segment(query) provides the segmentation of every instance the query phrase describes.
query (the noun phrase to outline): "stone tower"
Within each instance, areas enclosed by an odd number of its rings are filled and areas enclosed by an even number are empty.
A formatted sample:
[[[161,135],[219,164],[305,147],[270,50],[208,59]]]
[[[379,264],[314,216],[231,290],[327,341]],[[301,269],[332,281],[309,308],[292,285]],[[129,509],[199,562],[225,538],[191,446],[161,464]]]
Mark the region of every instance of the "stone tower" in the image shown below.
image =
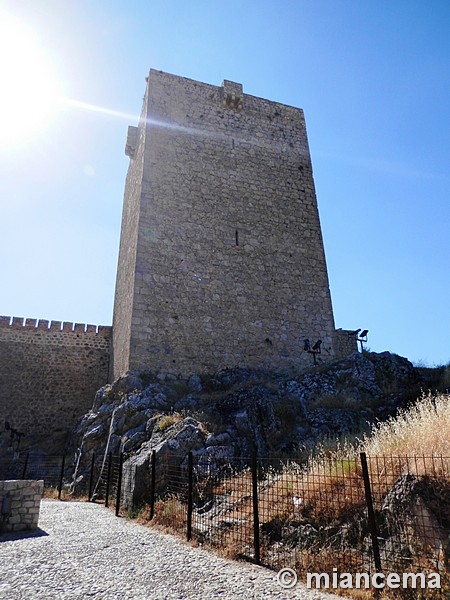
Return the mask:
[[[177,373],[212,372],[220,368],[246,365],[280,370],[312,361],[304,351],[304,339],[322,340],[322,354],[331,357],[334,353],[334,322],[303,110],[245,94],[240,84],[225,80],[220,88],[151,69],[139,125],[129,128],[126,150],[130,163],[126,183],[113,323],[113,377],[135,368]]]

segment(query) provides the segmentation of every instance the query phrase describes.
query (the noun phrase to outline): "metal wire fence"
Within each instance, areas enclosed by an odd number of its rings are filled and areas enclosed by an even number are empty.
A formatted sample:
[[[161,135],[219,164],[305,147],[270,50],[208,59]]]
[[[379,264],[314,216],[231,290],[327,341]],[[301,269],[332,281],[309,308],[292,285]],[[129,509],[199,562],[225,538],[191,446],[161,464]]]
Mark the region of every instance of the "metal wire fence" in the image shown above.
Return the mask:
[[[123,455],[115,456],[108,454],[102,461],[97,463],[95,453],[91,455],[90,467],[87,476],[77,480],[76,473],[75,460],[64,455],[53,456],[23,452],[21,453],[8,453],[0,457],[0,480],[17,479],[44,480],[44,494],[51,497],[81,499],[91,501],[104,502],[107,507],[118,499],[120,508],[120,493],[123,459]]]
[[[122,473],[124,456],[122,454],[115,456],[112,453],[106,454],[102,457],[98,457],[92,452],[89,476],[84,478],[84,486],[74,486],[74,495],[80,495],[84,491],[87,496],[87,501],[103,502],[106,507],[115,505],[117,517],[120,511],[120,506],[122,482]],[[97,462],[97,458],[102,459]]]
[[[187,466],[178,470],[168,497],[161,496],[155,508],[155,519],[205,545],[217,548],[230,557],[247,559],[277,569],[288,567],[305,576],[309,572],[338,573],[437,573],[441,575],[444,595],[449,593],[450,551],[450,457],[368,457],[362,453],[354,456],[324,459],[308,465],[270,459],[243,458],[215,459],[191,456]],[[163,465],[155,464],[156,481],[164,469]]]
[[[376,532],[379,542],[380,564],[389,566],[391,570],[400,572],[410,569],[418,571],[443,571],[449,573],[450,566],[450,459],[445,457],[405,456],[367,457],[371,481],[371,491],[376,519]]]
[[[309,572],[331,573],[335,570],[348,573],[401,572],[424,573],[437,572],[441,574],[444,595],[449,589],[450,557],[450,457],[391,456],[368,457],[363,453],[354,456],[325,458],[305,465],[296,462],[252,457],[219,457],[190,454],[186,457],[166,456],[157,458],[154,450],[147,471],[136,471],[134,476],[144,478],[140,487],[148,507],[148,519],[199,543],[218,549],[229,557],[246,559],[277,569],[290,567],[302,576]],[[0,479],[44,479],[45,489],[62,497],[75,492],[89,501],[103,502],[120,514],[122,499],[126,491],[122,479],[124,455],[91,456],[90,468],[81,485],[74,487],[73,466],[65,458],[23,454],[0,457]]]
[[[200,542],[215,547],[226,549],[226,554],[233,557],[255,559],[255,536],[258,532],[254,527],[254,489],[253,472],[250,467],[238,468],[234,460],[220,459],[196,458],[193,462],[193,489],[192,508],[190,518],[192,524],[191,529],[192,536]],[[252,458],[241,458],[239,462],[251,464]]]
[[[72,470],[71,466],[66,460],[65,456],[50,456],[41,454],[19,453],[6,454],[0,457],[0,480],[13,479],[23,479],[44,480],[45,489],[48,495],[53,491],[58,491],[61,496],[64,481],[66,481],[70,478]]]
[[[158,487],[159,492],[155,498],[155,493],[151,494],[152,501],[149,513],[154,514],[156,522],[179,533],[184,533],[190,540],[190,531],[188,531],[188,515],[191,510],[192,502],[192,456],[191,454],[185,464],[181,464],[173,457],[168,457],[157,464],[155,460],[151,463],[154,470],[154,480]]]

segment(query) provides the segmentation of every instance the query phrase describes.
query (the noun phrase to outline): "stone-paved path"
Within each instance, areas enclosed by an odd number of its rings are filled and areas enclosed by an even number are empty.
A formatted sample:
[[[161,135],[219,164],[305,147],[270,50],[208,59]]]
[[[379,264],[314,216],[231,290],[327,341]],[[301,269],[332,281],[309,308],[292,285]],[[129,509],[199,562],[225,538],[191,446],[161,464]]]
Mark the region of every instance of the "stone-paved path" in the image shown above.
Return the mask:
[[[41,506],[38,535],[3,534],[0,538],[0,600],[107,599],[160,600],[165,599],[208,599],[221,598],[241,600],[252,599],[331,599],[335,596],[305,589],[300,583],[292,590],[283,590],[274,579],[275,573],[262,567],[226,560],[200,549],[192,547],[177,539],[115,516],[111,511],[95,504],[43,500]]]

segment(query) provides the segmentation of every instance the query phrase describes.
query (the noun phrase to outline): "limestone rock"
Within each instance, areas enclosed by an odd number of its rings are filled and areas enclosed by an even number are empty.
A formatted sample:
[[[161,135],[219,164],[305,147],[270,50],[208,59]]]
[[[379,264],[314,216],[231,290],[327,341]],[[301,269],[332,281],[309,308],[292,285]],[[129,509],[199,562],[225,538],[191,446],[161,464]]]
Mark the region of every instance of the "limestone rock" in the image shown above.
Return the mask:
[[[124,489],[124,506],[131,506],[138,505],[147,500],[150,490],[151,468],[151,457],[154,450],[158,468],[157,484],[159,493],[164,493],[168,478],[178,471],[186,468],[186,458],[190,451],[202,449],[206,439],[207,433],[199,422],[189,416],[176,423],[163,432],[154,428],[150,440],[143,444],[134,456],[125,461],[123,473]]]
[[[202,385],[200,375],[192,374],[188,381],[188,389],[192,392],[201,392],[202,390]]]
[[[420,393],[420,378],[416,369],[406,359],[386,352],[379,354],[357,352],[345,358],[285,376],[258,369],[242,367],[222,370],[209,377],[194,374],[185,380],[169,375],[132,371],[98,391],[91,412],[85,415],[75,429],[72,443],[79,473],[87,473],[90,467],[91,453],[95,450],[97,462],[102,462],[106,453],[124,451],[130,454],[155,449],[169,460],[169,454],[181,455],[181,465],[190,449],[217,456],[230,452],[236,457],[248,457],[256,450],[260,457],[283,454],[290,457],[306,454],[323,438],[333,439],[344,434],[358,434],[366,424],[394,413],[396,408]]]

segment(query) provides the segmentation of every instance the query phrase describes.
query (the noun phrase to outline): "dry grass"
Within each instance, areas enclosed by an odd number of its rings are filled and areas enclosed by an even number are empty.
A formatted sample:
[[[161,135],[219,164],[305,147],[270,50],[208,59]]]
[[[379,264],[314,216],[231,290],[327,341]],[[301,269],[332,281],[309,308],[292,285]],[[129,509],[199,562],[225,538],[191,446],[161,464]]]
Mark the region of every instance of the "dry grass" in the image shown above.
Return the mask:
[[[268,467],[260,480],[258,498],[262,561],[275,567],[291,566],[302,576],[308,571],[329,572],[334,565],[342,572],[366,571],[365,560],[359,541],[324,535],[313,539],[309,547],[299,542],[299,528],[306,526],[338,532],[343,523],[350,526],[360,521],[366,505],[359,452],[365,452],[367,456],[374,500],[378,504],[402,473],[410,473],[441,481],[447,487],[450,480],[450,394],[441,394],[436,396],[423,396],[412,408],[385,422],[376,424],[370,433],[353,445],[345,444],[333,450],[322,448],[303,465],[290,462],[281,472]],[[219,481],[209,481],[204,490],[198,490],[197,498],[207,501],[211,497],[219,498],[217,514],[207,515],[214,532],[202,542],[231,558],[251,557],[253,553],[253,524],[252,473],[247,469]],[[186,530],[186,506],[175,497],[156,503],[154,524],[183,534]],[[372,597],[372,591],[354,590],[351,595],[362,600]],[[390,593],[389,597],[412,598],[407,590],[401,596]],[[193,526],[197,526],[195,510]]]
[[[150,504],[145,504],[138,509],[128,512],[127,518],[135,520],[138,523],[142,525],[148,525],[150,520]]]
[[[164,500],[160,500],[155,503],[155,515],[152,523],[161,526],[170,530],[179,532],[186,531],[187,517],[187,510],[185,504],[175,497],[171,497]]]
[[[48,499],[58,499],[58,489],[54,487],[44,487],[43,498]]]
[[[397,417],[375,425],[370,434],[365,436],[360,442],[360,450],[366,452],[375,496],[380,496],[404,473],[411,473],[420,477],[426,475],[434,479],[450,481],[450,395],[442,394],[435,396],[429,394],[423,397],[408,410],[401,411]]]
[[[252,494],[252,474],[250,469],[246,468],[235,475],[230,476],[218,481],[214,487],[214,494],[227,494],[241,499],[244,496]]]
[[[156,425],[156,430],[163,432],[169,428],[183,419],[183,416],[179,413],[172,413],[174,414],[169,414],[161,416]]]
[[[65,500],[70,501],[74,501],[87,502],[88,500],[87,495],[76,495],[66,489],[63,488],[60,500],[65,501]],[[50,499],[59,500],[58,496],[59,494],[57,487],[44,487],[43,498],[46,499]]]
[[[450,394],[441,394],[435,397],[430,394],[422,397],[410,410],[401,411],[396,418],[391,418],[374,426],[370,434],[365,436],[361,442],[361,448],[370,456],[425,456],[434,457],[439,456],[450,457]],[[449,472],[448,467],[441,475],[448,476]]]
[[[273,485],[262,491],[259,496],[262,507],[262,515],[268,520],[276,518],[287,519],[298,519],[299,515],[320,522],[330,522],[347,517],[364,505],[364,492],[361,480],[361,471],[354,458],[336,458],[310,463],[305,470],[286,468],[281,475],[274,477]]]
[[[420,399],[417,404],[408,411],[401,412],[397,418],[374,426],[370,435],[366,436],[355,445],[342,445],[334,450],[322,449],[304,465],[289,463],[281,473],[267,469],[259,491],[260,522],[264,524],[291,523],[306,521],[324,524],[336,524],[350,519],[365,508],[365,497],[359,453],[363,451],[367,453],[374,500],[379,501],[403,472],[450,480],[450,395],[433,397],[429,395]],[[237,530],[243,527],[251,529],[252,511],[252,479],[250,469],[214,484],[212,491],[214,496],[227,495],[230,505],[225,517],[240,524],[224,532],[223,537],[230,549],[229,555],[240,556],[243,547],[248,545],[248,536]]]
[[[309,507],[311,517],[333,519],[341,517],[353,507],[363,506],[364,498],[359,452],[367,453],[370,474],[376,496],[382,496],[403,472],[450,480],[450,394],[423,396],[410,410],[402,410],[397,417],[374,425],[370,433],[366,435],[355,445],[344,445],[332,451],[321,448],[314,457],[310,458],[304,469],[291,465],[276,482],[272,493],[282,514],[286,514],[283,504],[289,506],[289,499],[293,503],[295,497],[302,498],[302,511]],[[272,512],[278,510],[274,505]]]

